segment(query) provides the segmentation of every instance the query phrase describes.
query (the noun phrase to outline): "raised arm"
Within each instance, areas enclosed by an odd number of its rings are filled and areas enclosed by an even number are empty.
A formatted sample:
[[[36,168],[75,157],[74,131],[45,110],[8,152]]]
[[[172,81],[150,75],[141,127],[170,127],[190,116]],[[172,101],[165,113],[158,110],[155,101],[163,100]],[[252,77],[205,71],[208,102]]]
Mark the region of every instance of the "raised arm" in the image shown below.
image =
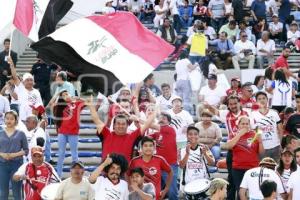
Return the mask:
[[[141,129],[141,134],[143,135],[146,129],[150,128],[150,127],[152,124],[156,116],[156,111],[154,111],[154,112],[150,114],[150,115],[143,125],[141,126],[140,131]]]
[[[111,164],[112,163],[112,159],[111,159],[108,154],[107,157],[103,163],[101,164],[91,173],[89,178],[88,179],[91,184],[94,184],[97,180],[97,179],[102,173],[105,167]]]
[[[18,86],[20,83],[20,81],[17,75],[17,74],[14,63],[11,57],[9,57],[7,61],[9,63],[11,71],[11,74],[14,81],[14,84]]]
[[[246,129],[241,129],[236,136],[233,137],[233,138],[223,145],[223,148],[230,150],[231,149],[235,146],[243,135],[249,131]]]
[[[96,125],[97,130],[98,134],[101,134],[102,131],[105,126],[105,123],[101,121],[98,115],[93,102],[93,96],[91,96],[91,97],[85,100],[85,105],[90,109],[90,113],[93,121]]]

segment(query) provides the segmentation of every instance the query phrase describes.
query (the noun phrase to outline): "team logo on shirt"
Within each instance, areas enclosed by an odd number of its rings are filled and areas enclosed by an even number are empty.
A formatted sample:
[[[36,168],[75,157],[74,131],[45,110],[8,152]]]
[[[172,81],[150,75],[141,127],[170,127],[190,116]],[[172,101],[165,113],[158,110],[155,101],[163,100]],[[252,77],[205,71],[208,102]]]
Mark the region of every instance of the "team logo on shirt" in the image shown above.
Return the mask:
[[[154,167],[150,167],[149,170],[149,174],[152,175],[156,175],[157,173],[157,169]]]
[[[105,189],[105,193],[106,191],[105,198],[107,200],[119,200],[121,196],[121,192],[114,189],[106,188]]]

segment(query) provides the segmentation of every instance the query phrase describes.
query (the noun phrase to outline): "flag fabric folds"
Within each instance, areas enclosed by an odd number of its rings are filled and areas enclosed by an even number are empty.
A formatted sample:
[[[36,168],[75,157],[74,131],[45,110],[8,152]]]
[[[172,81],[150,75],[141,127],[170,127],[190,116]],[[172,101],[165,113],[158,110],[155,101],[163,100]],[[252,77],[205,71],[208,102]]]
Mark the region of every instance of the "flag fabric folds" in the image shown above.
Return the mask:
[[[45,58],[58,64],[69,68],[73,71],[77,71],[80,73],[102,73],[109,76],[115,75],[123,84],[140,82],[150,73],[170,54],[174,51],[174,47],[163,40],[142,25],[134,15],[128,12],[119,12],[108,15],[92,16],[74,21],[35,43],[30,46],[37,51]]]
[[[13,23],[17,29],[21,31],[24,35],[28,37],[34,41],[38,41],[42,37],[47,35],[55,31],[55,27],[59,20],[69,11],[72,6],[72,1],[68,0],[17,0],[14,18]]]

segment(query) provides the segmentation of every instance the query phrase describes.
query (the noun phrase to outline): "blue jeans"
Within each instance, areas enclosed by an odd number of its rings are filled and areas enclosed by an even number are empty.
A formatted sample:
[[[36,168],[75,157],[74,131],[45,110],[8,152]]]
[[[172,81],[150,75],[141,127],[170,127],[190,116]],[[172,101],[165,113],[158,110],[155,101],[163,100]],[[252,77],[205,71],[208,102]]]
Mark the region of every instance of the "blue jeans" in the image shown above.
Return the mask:
[[[197,61],[200,66],[202,62],[205,57],[206,56],[189,56],[189,59],[193,65],[194,64],[195,64]]]
[[[189,80],[177,80],[176,85],[176,91],[177,95],[181,97],[183,101],[183,104],[184,110],[188,111],[190,114],[194,114],[192,113],[193,109],[191,100],[192,94],[192,90],[191,85]]]
[[[44,153],[45,157],[45,161],[48,162],[51,160],[52,160],[51,155],[51,147],[50,136],[48,131],[45,131],[46,136],[45,147],[45,151]]]
[[[78,143],[78,135],[75,135],[61,134],[59,132],[58,137],[58,149],[59,147],[58,153],[57,172],[58,176],[61,177],[62,175],[63,164],[65,157],[65,155],[66,145],[68,141],[70,147],[72,159],[73,162],[78,161],[78,147],[77,149]]]
[[[12,180],[12,178],[14,174],[22,164],[23,162],[23,160],[19,160],[15,161],[9,161],[4,163],[0,162],[0,199],[3,200],[8,200],[9,192],[9,183],[11,180],[12,189],[14,200],[21,200],[22,181],[20,181],[16,182]]]
[[[221,149],[219,144],[214,145],[211,149],[210,149],[216,161],[220,159],[220,155]]]
[[[168,194],[168,199],[171,200],[178,200],[178,188],[177,183],[178,169],[178,165],[176,164],[175,164],[171,165],[171,166],[173,173],[173,177],[172,182],[169,189]],[[167,175],[169,175],[165,172],[162,172],[162,183],[165,184],[167,179]]]

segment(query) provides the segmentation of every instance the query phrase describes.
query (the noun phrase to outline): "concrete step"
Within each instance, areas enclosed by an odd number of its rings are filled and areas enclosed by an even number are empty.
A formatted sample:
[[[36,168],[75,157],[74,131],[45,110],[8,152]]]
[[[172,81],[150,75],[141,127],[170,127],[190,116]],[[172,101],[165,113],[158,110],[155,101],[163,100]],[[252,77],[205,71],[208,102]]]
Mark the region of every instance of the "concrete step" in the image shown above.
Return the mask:
[[[102,148],[102,146],[100,142],[98,143],[78,143],[78,150],[81,151],[85,150],[86,151],[98,151],[100,152]],[[51,148],[53,151],[57,151],[58,149],[58,143],[56,142],[51,144]],[[69,144],[67,144],[66,150],[69,151],[70,149]]]

